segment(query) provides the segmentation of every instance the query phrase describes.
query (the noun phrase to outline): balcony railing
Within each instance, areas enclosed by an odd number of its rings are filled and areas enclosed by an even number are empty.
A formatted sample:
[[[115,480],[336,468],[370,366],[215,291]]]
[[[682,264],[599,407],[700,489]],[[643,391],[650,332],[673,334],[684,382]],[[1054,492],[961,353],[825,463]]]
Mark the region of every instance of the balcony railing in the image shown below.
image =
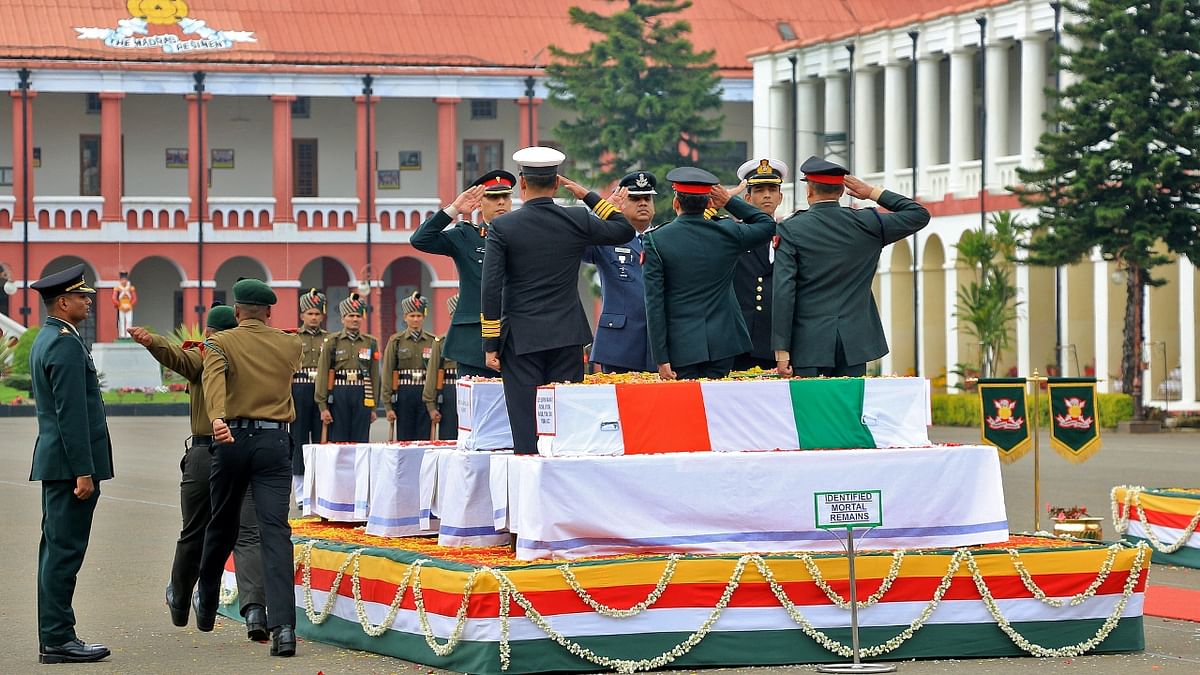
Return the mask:
[[[440,200],[436,198],[379,198],[375,202],[377,222],[382,230],[414,230],[427,218],[440,208]]]
[[[16,200],[14,196],[8,195],[0,195],[0,229],[6,229],[12,227],[14,224],[15,204]]]
[[[126,196],[122,200],[127,227],[132,230],[141,229],[186,229],[190,202],[190,197],[154,197]]]
[[[995,160],[995,176],[988,179],[990,189],[997,191],[1006,191],[1008,187],[1017,185],[1020,181],[1015,170],[1022,165],[1020,154],[1015,156],[999,157]]]
[[[928,186],[928,194],[921,195],[931,201],[941,201],[949,191],[950,164],[932,165],[926,172],[926,183]]]
[[[210,197],[208,201],[211,221],[214,229],[269,229],[273,226],[275,201],[274,197]]]
[[[301,230],[353,230],[355,226],[356,214],[359,201],[357,198],[320,198],[298,197],[293,199],[293,205],[297,226]]]
[[[100,227],[100,218],[103,207],[103,198],[96,196],[34,196],[33,201],[33,210],[40,228],[49,229],[96,229]]]

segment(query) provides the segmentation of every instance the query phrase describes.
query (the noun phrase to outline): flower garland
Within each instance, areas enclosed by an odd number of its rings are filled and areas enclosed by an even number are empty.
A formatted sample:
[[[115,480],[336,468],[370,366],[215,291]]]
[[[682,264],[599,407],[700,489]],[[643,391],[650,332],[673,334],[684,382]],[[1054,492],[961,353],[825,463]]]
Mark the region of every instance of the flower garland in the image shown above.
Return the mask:
[[[1162,544],[1152,530],[1140,501],[1140,497],[1145,488],[1141,486],[1117,486],[1112,489],[1110,496],[1114,526],[1119,535],[1127,533],[1131,510],[1131,505],[1137,509],[1139,520],[1149,540],[1156,550],[1165,554],[1171,554],[1176,552],[1186,544],[1200,524],[1200,509],[1184,529],[1178,540],[1170,545]],[[1117,490],[1125,490],[1125,495],[1123,503],[1123,516],[1118,510],[1118,502],[1116,496]]]
[[[470,572],[463,591],[460,606],[456,614],[456,624],[445,644],[438,644],[432,630],[424,602],[419,571],[413,578],[413,594],[419,621],[426,643],[437,656],[443,657],[447,656],[453,652],[460,640],[465,627],[470,597],[475,585],[476,579],[481,570],[477,567]],[[425,561],[418,560],[411,566],[419,568]]]
[[[1117,555],[1124,547],[1122,543],[1115,543],[1108,547],[1108,553],[1095,580],[1083,591],[1071,597],[1069,601],[1047,597],[1045,593],[1036,583],[1021,560],[1019,551],[1012,548],[1007,549],[1013,565],[1026,589],[1030,591],[1036,599],[1052,607],[1060,608],[1066,605],[1076,606],[1091,598],[1109,575],[1111,571]]]
[[[326,598],[324,606],[319,613],[314,611],[311,580],[313,539],[305,544],[302,551],[303,583],[306,616],[312,624],[319,625],[325,622],[330,615],[335,601],[345,572],[358,558],[366,549],[361,548],[351,551],[339,567]],[[352,572],[353,577],[358,575]]]
[[[863,609],[878,603],[891,587],[899,574],[904,555],[904,550],[897,550],[892,552],[892,561],[888,572],[876,592],[872,594],[865,600],[856,602],[858,608]],[[841,597],[823,578],[820,571],[811,555],[805,553],[795,556],[803,561],[814,582],[824,593],[833,604],[844,611],[849,609],[849,601]]]
[[[425,561],[424,559],[418,560],[408,566],[391,603],[383,621],[377,625],[372,625],[366,613],[365,604],[362,599],[360,577],[359,556],[354,559],[352,578],[352,590],[357,618],[365,633],[371,637],[378,637],[384,634],[393,624],[406,590],[413,575]]]
[[[644,600],[627,609],[615,609],[597,602],[585,588],[581,586],[569,565],[564,564],[557,567],[566,582],[582,601],[599,614],[611,618],[626,618],[638,615],[657,602],[660,598],[673,577],[679,558],[679,554],[670,554],[663,572],[654,588]]]
[[[990,614],[1004,633],[1021,649],[1039,657],[1074,657],[1084,654],[1103,642],[1118,623],[1138,581],[1149,549],[1144,542],[1138,544],[1136,556],[1123,589],[1122,597],[1116,604],[1112,612],[1093,637],[1079,643],[1058,648],[1049,648],[1032,643],[1019,634],[1003,615],[995,601],[973,557],[968,554],[967,563],[977,589]]]

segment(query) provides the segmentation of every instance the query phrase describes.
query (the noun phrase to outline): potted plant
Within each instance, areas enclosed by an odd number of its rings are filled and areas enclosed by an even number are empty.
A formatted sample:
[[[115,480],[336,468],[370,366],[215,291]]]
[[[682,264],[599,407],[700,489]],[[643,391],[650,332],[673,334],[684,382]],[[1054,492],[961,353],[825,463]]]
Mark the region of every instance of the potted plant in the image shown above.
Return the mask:
[[[1103,518],[1089,516],[1086,506],[1077,506],[1065,507],[1053,506],[1047,503],[1046,508],[1049,516],[1053,522],[1053,533],[1058,536],[1067,536],[1078,539],[1102,540],[1103,536],[1102,526]]]

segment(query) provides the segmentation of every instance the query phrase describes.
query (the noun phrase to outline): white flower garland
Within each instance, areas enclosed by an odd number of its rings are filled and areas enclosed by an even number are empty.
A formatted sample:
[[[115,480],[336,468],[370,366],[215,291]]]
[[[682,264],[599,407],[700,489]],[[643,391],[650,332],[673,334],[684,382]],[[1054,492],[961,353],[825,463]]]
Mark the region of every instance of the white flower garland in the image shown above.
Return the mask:
[[[340,566],[332,583],[322,610],[318,613],[314,611],[313,603],[311,577],[312,563],[312,551],[315,540],[309,540],[302,551],[303,582],[305,605],[305,613],[310,622],[317,626],[324,623],[329,617],[337,597],[341,582],[345,572],[366,549],[361,547],[350,552]],[[357,573],[352,573],[355,578]]]
[[[1110,496],[1114,526],[1118,534],[1123,534],[1127,533],[1131,510],[1131,505],[1137,509],[1139,520],[1149,540],[1156,550],[1165,554],[1175,553],[1185,545],[1191,537],[1200,523],[1200,509],[1187,525],[1179,539],[1171,545],[1162,544],[1152,530],[1140,501],[1141,494],[1146,489],[1141,486],[1117,486],[1112,489]],[[1123,502],[1123,513],[1119,512],[1116,494],[1118,490],[1125,490],[1125,496]]]
[[[892,552],[892,561],[888,572],[875,593],[864,600],[856,602],[858,609],[864,609],[878,603],[890,589],[899,574],[904,556],[904,550],[897,550]],[[834,605],[843,610],[849,610],[849,601],[838,594],[825,580],[811,555],[804,553],[795,556],[803,561],[810,576],[818,587]]]
[[[663,572],[654,588],[644,600],[627,609],[616,609],[597,602],[585,588],[581,586],[569,565],[563,564],[556,567],[566,582],[582,601],[599,614],[611,618],[626,618],[638,615],[657,602],[673,578],[679,558],[679,554],[671,554],[668,558]]]
[[[1096,578],[1084,591],[1071,597],[1068,601],[1048,597],[1045,593],[1036,583],[1020,559],[1020,553],[1015,549],[1007,549],[1013,565],[1026,589],[1030,591],[1036,599],[1052,607],[1060,608],[1066,605],[1076,606],[1091,598],[1103,583],[1111,571],[1117,555],[1125,547],[1120,543],[1115,543],[1108,547],[1108,553]]]
[[[408,566],[385,616],[384,620],[378,626],[370,623],[361,594],[359,557],[355,557],[352,576],[352,592],[358,621],[366,634],[372,637],[379,637],[389,630],[393,624],[406,590],[414,573],[425,561],[421,558]]]
[[[456,614],[456,624],[445,644],[438,644],[432,630],[424,602],[419,570],[412,580],[413,593],[419,621],[426,643],[437,656],[444,657],[452,653],[458,644],[465,628],[470,596],[474,588],[476,579],[481,570],[477,568],[473,568],[469,575],[463,592],[460,606]],[[419,560],[412,565],[418,569],[426,560]]]

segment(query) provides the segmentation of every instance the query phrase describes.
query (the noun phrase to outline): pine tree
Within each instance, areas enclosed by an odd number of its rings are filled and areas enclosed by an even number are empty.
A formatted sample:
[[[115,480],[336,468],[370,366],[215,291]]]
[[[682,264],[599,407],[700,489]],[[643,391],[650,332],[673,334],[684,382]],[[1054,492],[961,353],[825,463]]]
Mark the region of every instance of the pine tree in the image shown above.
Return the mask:
[[[1043,167],[1018,171],[1024,186],[1016,190],[1022,202],[1039,210],[1028,248],[1030,262],[1049,266],[1075,263],[1098,247],[1105,259],[1116,261],[1126,275],[1126,304],[1121,369],[1122,390],[1134,395],[1135,419],[1141,419],[1141,363],[1143,297],[1145,286],[1163,283],[1151,275],[1154,268],[1172,261],[1162,250],[1200,263],[1200,81],[1200,0],[1090,0],[1085,4],[1065,3],[1080,21],[1065,25],[1065,33],[1076,38],[1078,46],[1060,53],[1062,67],[1078,76],[1048,113],[1047,120],[1058,129],[1044,134],[1037,149],[1043,157]]]
[[[546,67],[552,102],[576,114],[555,126],[555,133],[569,155],[578,162],[591,164],[584,176],[594,183],[608,183],[637,168],[654,172],[661,182],[667,170],[688,163],[720,135],[723,117],[716,113],[721,105],[719,78],[712,51],[696,52],[687,37],[691,29],[687,22],[669,17],[693,4],[688,0],[623,0],[629,7],[608,15],[570,7],[570,21],[600,35],[582,52],[570,52],[551,45],[555,62]]]

